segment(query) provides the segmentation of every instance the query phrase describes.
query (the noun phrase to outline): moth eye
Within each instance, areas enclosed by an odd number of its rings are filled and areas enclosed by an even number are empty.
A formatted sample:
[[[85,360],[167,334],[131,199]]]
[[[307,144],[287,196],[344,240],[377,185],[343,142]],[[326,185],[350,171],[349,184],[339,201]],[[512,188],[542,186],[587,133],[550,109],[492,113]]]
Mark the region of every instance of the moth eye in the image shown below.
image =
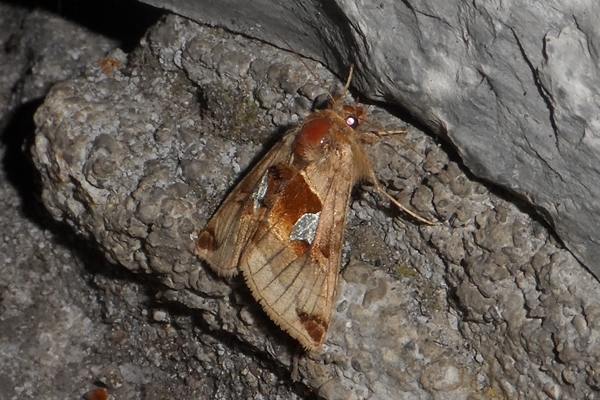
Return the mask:
[[[346,118],[346,124],[351,127],[354,128],[358,125],[358,119],[354,117],[351,116]]]

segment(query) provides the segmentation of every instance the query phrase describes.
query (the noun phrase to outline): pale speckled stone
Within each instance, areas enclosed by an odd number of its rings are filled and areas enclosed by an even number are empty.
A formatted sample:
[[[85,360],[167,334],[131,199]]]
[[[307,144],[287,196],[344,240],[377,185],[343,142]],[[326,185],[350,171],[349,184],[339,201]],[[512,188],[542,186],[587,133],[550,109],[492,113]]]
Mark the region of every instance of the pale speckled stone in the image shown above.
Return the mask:
[[[318,388],[318,395],[324,398],[334,400],[357,400],[360,398],[356,392],[344,386],[341,379],[337,379],[333,378],[328,381]]]
[[[427,365],[421,377],[421,382],[425,389],[438,392],[449,392],[455,390],[461,385],[463,378],[463,372],[449,360],[445,359],[439,359]]]

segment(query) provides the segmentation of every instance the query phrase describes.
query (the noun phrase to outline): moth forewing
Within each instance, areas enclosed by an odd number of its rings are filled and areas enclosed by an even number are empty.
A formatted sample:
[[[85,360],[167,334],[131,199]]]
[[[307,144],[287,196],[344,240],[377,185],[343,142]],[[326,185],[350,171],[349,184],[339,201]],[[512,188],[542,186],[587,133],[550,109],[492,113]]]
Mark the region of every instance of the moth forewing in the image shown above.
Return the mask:
[[[239,260],[241,252],[248,243],[256,228],[257,222],[261,220],[267,209],[263,206],[255,207],[258,203],[262,204],[264,194],[260,193],[262,188],[261,183],[269,166],[278,163],[288,163],[289,149],[294,138],[293,132],[286,136],[270,149],[267,153],[234,188],[226,198],[203,229],[197,233],[195,252],[197,256],[207,262],[218,275],[227,277],[235,275],[239,272]]]

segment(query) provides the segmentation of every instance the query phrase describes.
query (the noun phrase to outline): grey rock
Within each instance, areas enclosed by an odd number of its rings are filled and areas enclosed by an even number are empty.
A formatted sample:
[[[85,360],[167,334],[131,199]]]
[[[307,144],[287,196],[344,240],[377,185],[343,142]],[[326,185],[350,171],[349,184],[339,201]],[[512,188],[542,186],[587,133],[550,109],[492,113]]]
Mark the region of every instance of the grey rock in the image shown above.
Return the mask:
[[[463,162],[473,174],[511,191],[534,205],[551,224],[567,247],[600,279],[600,201],[599,158],[597,148],[600,75],[598,56],[600,4],[592,0],[574,3],[525,1],[481,2],[423,0],[410,2],[388,0],[365,2],[341,1],[291,1],[275,3],[265,0],[251,2],[227,1],[200,3],[188,0],[142,0],[147,3],[179,13],[200,22],[219,26],[287,48],[321,61],[342,76],[351,62],[356,66],[354,85],[368,98],[401,105],[429,129],[445,138],[458,150]]]
[[[29,11],[27,9],[6,4],[2,6],[3,12],[0,16],[0,41],[3,45],[3,50],[0,54],[0,128],[4,127],[12,113],[21,105],[44,97],[51,85],[67,78],[76,70],[91,62],[98,60],[116,45],[116,41],[94,33],[87,29],[40,8]]]

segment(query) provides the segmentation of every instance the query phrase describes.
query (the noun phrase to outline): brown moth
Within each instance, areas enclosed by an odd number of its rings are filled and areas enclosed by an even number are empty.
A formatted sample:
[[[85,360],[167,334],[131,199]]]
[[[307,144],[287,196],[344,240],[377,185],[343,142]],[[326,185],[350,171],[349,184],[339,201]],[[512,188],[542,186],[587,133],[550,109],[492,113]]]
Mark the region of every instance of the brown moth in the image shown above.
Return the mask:
[[[344,228],[352,188],[359,181],[368,180],[398,206],[417,219],[428,224],[432,223],[406,209],[380,187],[362,144],[373,136],[356,129],[365,116],[362,107],[340,104],[343,93],[348,90],[352,68],[342,94],[333,100],[329,108],[312,112],[301,124],[283,137],[241,181],[228,196],[204,228],[197,233],[195,253],[204,260],[221,276],[230,277],[241,271],[254,297],[262,306],[272,320],[307,349],[317,348],[323,343],[329,326],[339,270]]]

